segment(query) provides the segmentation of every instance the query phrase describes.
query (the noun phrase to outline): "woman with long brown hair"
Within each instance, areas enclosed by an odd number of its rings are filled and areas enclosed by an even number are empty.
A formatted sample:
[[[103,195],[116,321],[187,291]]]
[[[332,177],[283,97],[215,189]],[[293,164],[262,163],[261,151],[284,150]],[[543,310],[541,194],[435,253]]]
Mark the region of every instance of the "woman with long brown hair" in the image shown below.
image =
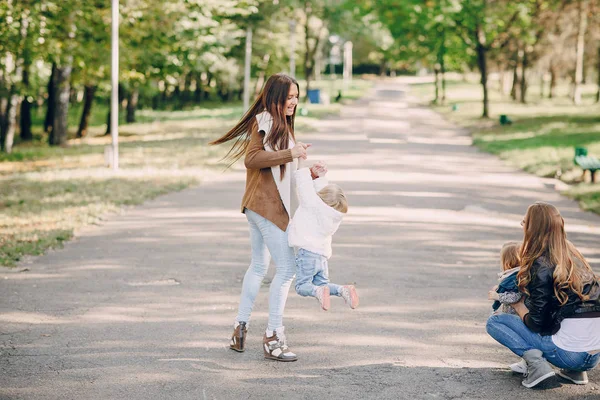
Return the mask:
[[[297,206],[297,199],[292,181],[298,158],[306,159],[308,144],[295,141],[294,124],[299,92],[299,86],[296,80],[284,74],[276,74],[269,78],[257,99],[238,123],[222,137],[209,144],[215,145],[235,141],[226,157],[233,163],[243,156],[247,171],[245,193],[242,200],[241,211],[245,214],[249,224],[251,247],[251,262],[243,281],[241,297],[230,345],[231,349],[240,352],[245,351],[245,342],[251,311],[272,257],[276,265],[276,272],[270,287],[268,324],[263,340],[263,350],[266,358],[281,361],[296,361],[297,357],[287,346],[283,323],[283,314],[290,286],[295,274],[295,261],[294,250],[288,244],[288,224]],[[313,166],[313,178],[326,170],[324,164]]]
[[[520,253],[521,267],[517,277],[519,290],[526,296],[513,306],[518,316],[506,314],[493,315],[488,320],[486,329],[491,336],[526,361],[527,371],[522,384],[530,389],[556,374],[549,363],[561,368],[558,375],[576,384],[586,384],[588,380],[586,371],[594,368],[600,361],[600,283],[586,259],[567,239],[564,227],[564,221],[557,208],[548,203],[538,202],[530,205],[522,222],[524,238]]]

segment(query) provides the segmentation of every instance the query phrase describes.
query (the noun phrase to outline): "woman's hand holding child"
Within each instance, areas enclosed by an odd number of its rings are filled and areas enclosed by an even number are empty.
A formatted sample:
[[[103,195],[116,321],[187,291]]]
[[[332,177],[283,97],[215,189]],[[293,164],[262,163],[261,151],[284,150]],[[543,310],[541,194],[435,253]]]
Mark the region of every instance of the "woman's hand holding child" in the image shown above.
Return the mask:
[[[297,142],[295,146],[291,149],[292,157],[306,160],[307,156],[307,149],[312,145],[310,144],[306,144],[301,142]]]

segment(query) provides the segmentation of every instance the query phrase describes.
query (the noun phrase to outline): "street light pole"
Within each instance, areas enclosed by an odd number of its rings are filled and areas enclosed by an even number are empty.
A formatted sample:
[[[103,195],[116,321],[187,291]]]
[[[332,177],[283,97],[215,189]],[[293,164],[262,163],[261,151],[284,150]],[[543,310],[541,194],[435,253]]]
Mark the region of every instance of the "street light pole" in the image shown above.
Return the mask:
[[[250,81],[251,67],[252,45],[252,28],[248,26],[247,30],[245,48],[245,60],[244,83],[244,87],[243,100],[244,112],[249,109],[250,91]]]
[[[292,19],[289,23],[290,31],[290,75],[291,77],[295,77],[296,67],[295,63],[295,59],[296,35],[296,21]]]
[[[111,48],[111,105],[110,110],[111,114],[110,125],[112,141],[112,170],[119,170],[118,135],[118,92],[119,70],[119,0],[112,0],[112,25]]]
[[[353,60],[352,58],[353,44],[350,40],[344,43],[343,66],[343,85],[345,90],[348,90],[349,84],[352,80],[352,73],[353,65],[352,67]]]

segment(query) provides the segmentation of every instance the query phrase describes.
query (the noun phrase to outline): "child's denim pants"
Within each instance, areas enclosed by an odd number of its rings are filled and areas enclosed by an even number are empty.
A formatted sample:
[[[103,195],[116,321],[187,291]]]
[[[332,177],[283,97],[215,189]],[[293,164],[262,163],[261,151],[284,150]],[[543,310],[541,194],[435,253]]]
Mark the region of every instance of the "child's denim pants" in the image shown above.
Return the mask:
[[[330,290],[330,295],[336,296],[340,296],[340,290],[342,286],[330,283],[328,271],[328,261],[326,257],[300,248],[296,256],[296,284],[295,288],[297,293],[302,296],[315,296],[315,291],[318,286],[328,285]]]

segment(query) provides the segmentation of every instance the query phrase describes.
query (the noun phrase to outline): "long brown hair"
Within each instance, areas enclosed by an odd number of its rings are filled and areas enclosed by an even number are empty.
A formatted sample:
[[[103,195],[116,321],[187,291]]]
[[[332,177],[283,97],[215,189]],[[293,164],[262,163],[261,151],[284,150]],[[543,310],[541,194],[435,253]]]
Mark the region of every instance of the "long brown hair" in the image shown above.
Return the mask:
[[[256,115],[266,111],[273,117],[272,126],[267,138],[266,143],[275,151],[289,148],[290,134],[295,142],[294,128],[296,109],[293,115],[287,116],[284,109],[291,86],[295,84],[299,92],[298,82],[293,78],[285,74],[280,73],[271,76],[267,81],[263,89],[252,105],[236,125],[223,136],[209,143],[211,145],[216,145],[228,142],[235,139],[235,142],[224,158],[230,161],[229,167],[243,156],[247,150],[252,129],[257,129]],[[281,177],[284,176],[286,165],[280,165]]]
[[[521,292],[528,294],[527,287],[531,280],[530,270],[535,260],[541,257],[547,257],[548,261],[556,266],[553,273],[554,293],[562,306],[567,302],[569,290],[575,293],[584,301],[589,297],[583,294],[584,285],[594,280],[595,276],[589,264],[575,246],[566,239],[566,234],[564,230],[564,221],[557,208],[550,204],[542,202],[537,202],[529,206],[523,221],[524,231],[524,240],[521,249],[521,268],[518,274],[518,285]]]

